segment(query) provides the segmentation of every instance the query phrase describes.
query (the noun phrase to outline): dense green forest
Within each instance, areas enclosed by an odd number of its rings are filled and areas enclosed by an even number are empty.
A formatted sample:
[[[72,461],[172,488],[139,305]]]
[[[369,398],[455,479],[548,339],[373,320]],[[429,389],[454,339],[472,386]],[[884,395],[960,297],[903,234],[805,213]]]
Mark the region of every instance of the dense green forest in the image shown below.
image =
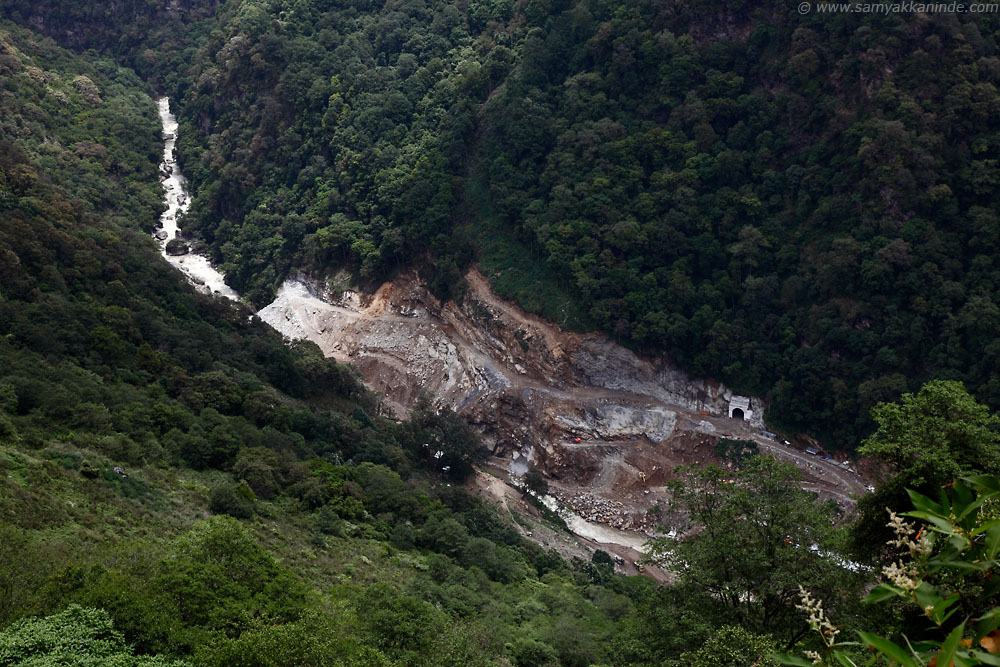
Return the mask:
[[[863,664],[875,652],[900,664],[996,664],[998,510],[1000,459],[996,391],[997,317],[994,106],[1000,68],[988,16],[808,16],[742,3],[386,2],[73,3],[11,0],[0,24],[0,665],[688,665]],[[246,306],[199,295],[162,261],[149,234],[162,207],[157,168],[163,148],[151,94],[171,93],[183,124],[181,158],[197,194],[187,225],[204,238],[240,290],[259,305],[296,266],[321,273],[347,264],[366,282],[416,264],[441,296],[461,298],[461,271],[477,260],[503,293],[572,327],[600,327],[645,352],[667,351],[689,369],[772,395],[774,418],[855,445],[892,472],[853,522],[799,488],[797,469],[762,456],[734,456],[730,466],[679,470],[663,519],[684,537],[656,542],[649,555],[675,576],[670,586],[616,574],[608,553],[570,562],[522,536],[523,526],[465,491],[461,483],[487,452],[462,419],[421,405],[402,423],[383,418],[357,376],[304,342],[288,346]],[[446,460],[432,465],[421,443],[439,442]],[[926,523],[920,528],[886,516],[886,505]]]
[[[765,2],[700,3],[520,1],[341,3],[282,0],[210,3],[168,11],[157,3],[99,3],[69,10],[59,1],[13,2],[5,12],[80,46],[96,46],[118,56],[176,97],[182,122],[181,159],[197,193],[187,226],[205,239],[241,294],[261,306],[293,267],[320,273],[348,264],[362,281],[382,279],[404,264],[418,266],[440,296],[461,296],[461,271],[477,260],[501,293],[570,327],[602,329],[648,355],[665,352],[689,371],[770,398],[772,422],[822,435],[832,444],[853,448],[870,429],[869,408],[935,378],[963,380],[980,400],[1000,408],[997,213],[997,14],[802,14]],[[91,35],[72,28],[97,22]]]
[[[770,398],[772,422],[822,435],[832,444],[852,448],[870,430],[869,409],[935,377],[962,380],[989,406],[1000,407],[997,274],[997,78],[996,14],[803,15],[763,3],[470,2],[462,5],[429,1],[346,4],[298,1],[191,3],[170,11],[158,3],[101,3],[67,9],[67,3],[13,1],[5,12],[70,42],[115,54],[180,101],[182,163],[197,192],[187,227],[205,239],[237,289],[261,306],[293,267],[322,273],[348,264],[362,281],[382,279],[401,266],[418,265],[440,297],[461,296],[461,271],[477,260],[500,293],[571,328],[600,328],[646,354],[666,353],[688,370]]]

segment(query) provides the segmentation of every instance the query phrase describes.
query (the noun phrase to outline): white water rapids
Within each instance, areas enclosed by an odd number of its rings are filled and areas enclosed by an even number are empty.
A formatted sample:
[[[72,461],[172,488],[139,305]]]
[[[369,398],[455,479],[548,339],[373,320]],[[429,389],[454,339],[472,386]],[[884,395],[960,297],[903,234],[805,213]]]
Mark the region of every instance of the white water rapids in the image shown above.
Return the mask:
[[[588,521],[560,503],[552,496],[547,495],[541,497],[542,503],[562,518],[571,532],[581,537],[600,543],[613,544],[630,548],[642,553],[647,552],[646,544],[650,538],[634,531],[625,531],[601,524]]]
[[[170,113],[168,97],[162,97],[157,100],[157,106],[163,129],[164,145],[163,161],[161,165],[161,179],[164,189],[164,200],[167,207],[160,219],[160,227],[154,235],[160,245],[161,253],[171,265],[180,270],[199,291],[238,300],[240,296],[225,283],[223,274],[214,268],[207,256],[191,253],[180,255],[169,255],[166,251],[167,244],[178,236],[178,214],[186,212],[190,204],[189,196],[186,190],[186,180],[181,173],[175,157],[175,149],[178,127],[177,119]]]

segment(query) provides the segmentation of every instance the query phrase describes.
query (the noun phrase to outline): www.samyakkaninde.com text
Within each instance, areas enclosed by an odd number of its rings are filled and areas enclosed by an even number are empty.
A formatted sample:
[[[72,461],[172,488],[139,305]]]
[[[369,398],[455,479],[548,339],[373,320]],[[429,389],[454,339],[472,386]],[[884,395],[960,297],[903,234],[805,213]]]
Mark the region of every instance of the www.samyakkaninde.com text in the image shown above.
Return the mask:
[[[798,5],[799,13],[806,14],[812,11],[819,13],[893,14],[898,13],[996,13],[1000,12],[1000,4],[994,2],[988,3],[973,3],[969,4],[956,2],[944,3],[903,2],[897,3],[817,3],[803,2]]]

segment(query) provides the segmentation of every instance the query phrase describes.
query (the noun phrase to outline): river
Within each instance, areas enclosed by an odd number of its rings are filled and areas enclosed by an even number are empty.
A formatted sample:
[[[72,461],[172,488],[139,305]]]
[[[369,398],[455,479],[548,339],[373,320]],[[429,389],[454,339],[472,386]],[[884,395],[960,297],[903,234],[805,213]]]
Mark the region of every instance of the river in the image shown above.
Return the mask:
[[[207,256],[191,252],[180,255],[169,255],[166,251],[167,244],[178,236],[178,215],[186,212],[190,205],[190,198],[186,186],[186,182],[176,161],[175,151],[178,129],[176,117],[170,111],[168,97],[161,97],[156,102],[163,129],[164,145],[163,161],[160,166],[166,209],[160,217],[160,228],[153,234],[160,246],[161,253],[171,265],[180,270],[195,287],[201,292],[238,300],[240,296],[227,285],[221,272],[214,268]]]
[[[540,498],[543,504],[562,518],[571,532],[581,537],[600,543],[618,545],[633,549],[640,553],[646,553],[646,544],[650,538],[640,533],[633,531],[625,531],[609,526],[588,521],[560,503],[552,496],[546,495]]]

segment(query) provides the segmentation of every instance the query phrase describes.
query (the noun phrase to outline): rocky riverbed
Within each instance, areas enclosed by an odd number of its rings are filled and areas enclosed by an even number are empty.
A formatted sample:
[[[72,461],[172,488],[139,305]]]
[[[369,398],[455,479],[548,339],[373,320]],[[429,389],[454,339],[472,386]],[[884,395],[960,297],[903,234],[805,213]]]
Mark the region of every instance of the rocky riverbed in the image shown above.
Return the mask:
[[[163,129],[164,147],[163,160],[160,165],[160,175],[164,190],[164,201],[167,208],[160,217],[158,229],[154,233],[154,237],[159,243],[162,255],[176,268],[183,272],[187,278],[200,291],[236,300],[240,296],[226,284],[223,274],[214,267],[207,256],[192,251],[193,240],[184,238],[180,233],[179,220],[190,206],[190,198],[186,188],[186,181],[177,164],[175,150],[179,123],[170,111],[168,97],[161,97],[156,101]]]

